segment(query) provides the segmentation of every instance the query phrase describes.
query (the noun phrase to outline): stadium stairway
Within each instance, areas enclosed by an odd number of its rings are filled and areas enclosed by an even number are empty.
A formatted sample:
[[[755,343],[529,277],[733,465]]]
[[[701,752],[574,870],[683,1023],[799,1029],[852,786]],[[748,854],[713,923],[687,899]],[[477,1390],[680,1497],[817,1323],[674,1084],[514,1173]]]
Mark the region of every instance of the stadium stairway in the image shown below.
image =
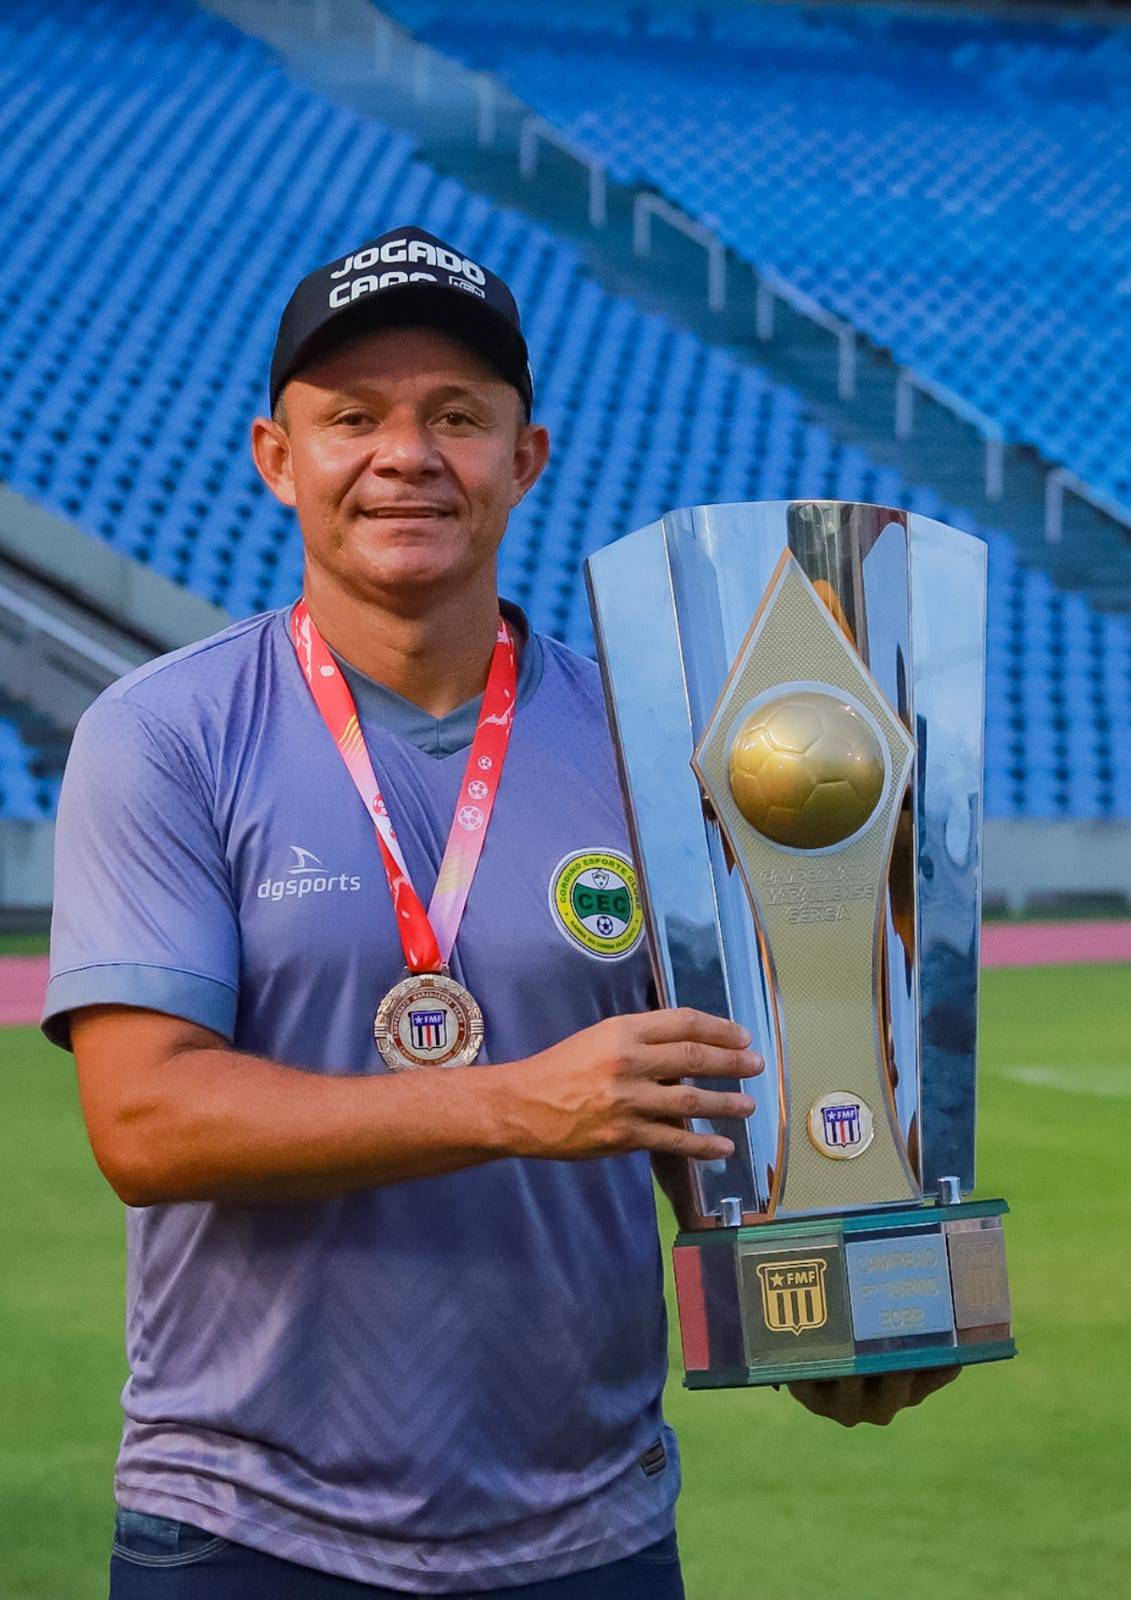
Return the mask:
[[[429,44],[502,80],[572,144],[625,184],[655,188],[693,218],[703,218],[746,262],[773,269],[893,356],[871,372],[849,410],[857,426],[891,432],[893,360],[977,407],[1012,441],[1006,523],[1021,541],[1043,522],[1040,504],[1025,505],[1049,461],[1076,470],[1102,495],[1131,508],[1126,297],[1131,290],[1131,193],[1125,183],[1131,147],[1131,29],[987,15],[918,16],[883,6],[644,6],[616,0],[600,8],[568,0],[537,20],[519,0],[386,0],[385,8]],[[1062,582],[1088,580],[1116,607],[1128,602],[1129,525],[1075,505],[1073,550],[1032,550]],[[969,504],[953,475],[969,472],[961,429],[898,462],[907,474]],[[804,331],[798,328],[799,381],[807,392]],[[814,378],[819,388],[828,351],[818,351]],[[932,435],[942,419],[927,406]]]
[[[158,574],[236,615],[283,603],[298,590],[301,562],[292,516],[267,498],[246,456],[247,419],[262,402],[269,348],[285,291],[308,268],[409,217],[457,239],[507,277],[523,305],[538,378],[539,408],[556,438],[550,469],[517,514],[503,552],[502,583],[542,627],[584,650],[591,644],[579,567],[588,550],[672,506],[700,501],[832,496],[898,504],[968,526],[971,518],[821,425],[797,391],[652,309],[626,266],[614,294],[567,239],[487,200],[419,160],[412,140],[308,87],[253,40],[177,0],[70,0],[47,11],[27,0],[1,17],[8,99],[0,203],[19,246],[0,280],[0,472],[55,516],[72,520],[134,570]],[[1123,619],[1103,616],[1020,561],[1009,538],[990,532],[991,700],[987,810],[998,817],[1105,819],[1128,814],[1131,748],[1124,733],[1131,696],[1131,636]]]

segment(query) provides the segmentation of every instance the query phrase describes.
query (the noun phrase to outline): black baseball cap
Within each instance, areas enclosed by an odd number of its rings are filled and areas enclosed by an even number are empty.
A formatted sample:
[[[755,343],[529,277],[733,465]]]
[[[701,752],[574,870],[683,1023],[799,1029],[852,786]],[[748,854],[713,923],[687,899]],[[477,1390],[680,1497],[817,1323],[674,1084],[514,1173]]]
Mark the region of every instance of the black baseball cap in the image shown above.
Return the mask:
[[[392,230],[305,276],[296,288],[281,316],[271,364],[269,390],[272,411],[286,383],[302,368],[340,342],[375,327],[431,325],[472,347],[521,393],[528,421],[532,409],[533,380],[517,305],[509,288],[500,278],[437,237],[415,226]]]

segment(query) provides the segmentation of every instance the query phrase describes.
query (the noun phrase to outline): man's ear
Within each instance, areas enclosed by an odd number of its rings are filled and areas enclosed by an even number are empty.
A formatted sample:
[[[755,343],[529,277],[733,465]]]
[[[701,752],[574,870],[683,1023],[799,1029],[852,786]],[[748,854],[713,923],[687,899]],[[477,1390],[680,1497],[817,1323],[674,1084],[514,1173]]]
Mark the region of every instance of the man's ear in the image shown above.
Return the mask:
[[[288,433],[275,421],[266,417],[257,417],[252,422],[250,439],[252,458],[263,481],[281,503],[293,509],[296,505],[292,466],[291,444]]]
[[[521,428],[516,444],[514,482],[511,504],[515,507],[533,486],[546,466],[549,454],[549,437],[547,429],[542,424],[526,424]]]

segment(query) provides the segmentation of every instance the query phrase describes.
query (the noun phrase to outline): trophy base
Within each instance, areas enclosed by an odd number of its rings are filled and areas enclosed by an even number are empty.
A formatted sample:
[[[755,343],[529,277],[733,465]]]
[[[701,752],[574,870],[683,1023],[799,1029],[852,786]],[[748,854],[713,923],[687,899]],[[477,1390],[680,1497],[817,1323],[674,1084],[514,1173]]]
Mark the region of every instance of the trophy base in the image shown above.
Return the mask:
[[[678,1234],[673,1258],[685,1367],[686,1388],[766,1386],[799,1380],[971,1364],[1008,1358],[1015,1355],[1001,1218],[1009,1208],[1003,1200],[987,1200],[788,1220]]]

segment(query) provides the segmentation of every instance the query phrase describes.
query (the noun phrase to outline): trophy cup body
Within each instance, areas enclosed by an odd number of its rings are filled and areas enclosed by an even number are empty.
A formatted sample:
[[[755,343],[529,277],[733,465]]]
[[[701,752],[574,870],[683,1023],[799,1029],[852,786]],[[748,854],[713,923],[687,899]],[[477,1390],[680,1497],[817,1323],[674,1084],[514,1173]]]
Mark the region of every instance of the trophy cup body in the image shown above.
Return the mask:
[[[590,600],[661,1001],[728,1015],[750,1028],[767,1070],[747,1086],[758,1103],[752,1118],[703,1125],[734,1140],[727,1160],[690,1163],[674,1268],[688,1387],[715,1387],[985,1361],[1014,1355],[1001,1223],[1003,1200],[963,1201],[973,1186],[985,628],[985,546],[977,539],[917,514],[849,502],[803,501],[681,509],[593,554],[587,564]]]

